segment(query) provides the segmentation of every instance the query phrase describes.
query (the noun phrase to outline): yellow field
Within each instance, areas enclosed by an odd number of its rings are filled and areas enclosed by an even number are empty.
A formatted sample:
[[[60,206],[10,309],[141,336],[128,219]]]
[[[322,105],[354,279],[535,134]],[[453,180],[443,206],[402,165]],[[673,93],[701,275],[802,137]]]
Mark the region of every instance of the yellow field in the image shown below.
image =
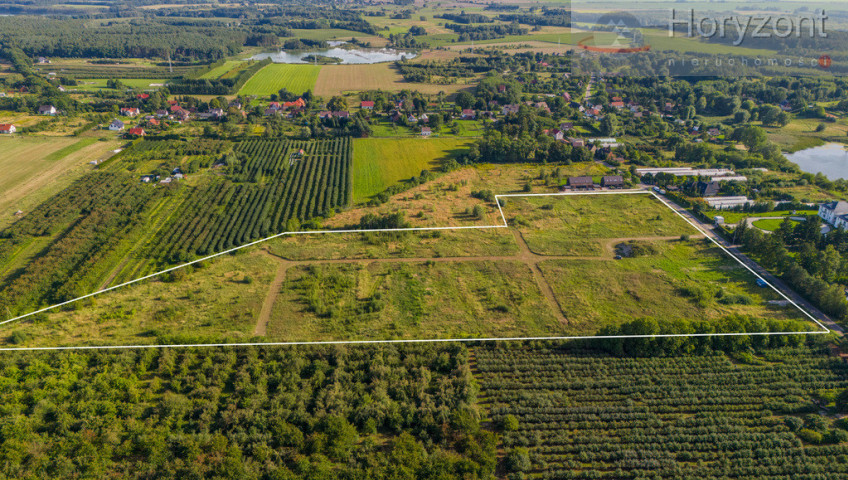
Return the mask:
[[[315,94],[323,96],[341,95],[346,92],[354,92],[368,90],[399,91],[405,89],[418,91],[427,94],[435,94],[441,91],[451,93],[471,86],[464,84],[440,85],[405,82],[402,76],[391,64],[383,63],[382,64],[360,65],[332,65],[322,67],[315,85]]]
[[[19,210],[26,212],[48,197],[64,188],[80,175],[92,167],[87,165],[90,161],[104,158],[120,144],[116,141],[108,141],[102,142],[92,138],[56,137],[29,137],[12,136],[0,138],[0,169],[3,173],[0,177],[0,229],[16,220],[13,214]]]

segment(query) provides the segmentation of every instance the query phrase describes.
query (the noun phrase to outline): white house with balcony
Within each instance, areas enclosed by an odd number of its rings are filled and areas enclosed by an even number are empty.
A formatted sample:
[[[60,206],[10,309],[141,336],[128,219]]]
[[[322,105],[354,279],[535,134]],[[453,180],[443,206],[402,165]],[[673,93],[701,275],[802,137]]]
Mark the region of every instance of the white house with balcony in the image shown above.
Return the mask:
[[[844,201],[834,201],[821,204],[819,207],[819,216],[827,223],[835,228],[840,228],[848,230],[848,202]]]

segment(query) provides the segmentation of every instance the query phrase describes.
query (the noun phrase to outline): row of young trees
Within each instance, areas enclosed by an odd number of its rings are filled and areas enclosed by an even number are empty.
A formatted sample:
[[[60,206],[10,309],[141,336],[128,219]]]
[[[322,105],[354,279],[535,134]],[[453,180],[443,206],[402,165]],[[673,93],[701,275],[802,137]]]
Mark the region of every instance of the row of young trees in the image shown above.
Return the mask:
[[[186,195],[172,221],[150,251],[152,257],[163,262],[186,261],[194,256],[217,252],[286,230],[298,230],[302,221],[329,214],[335,209],[349,205],[352,196],[350,179],[351,145],[350,138],[313,141],[291,141],[284,139],[245,140],[238,145],[234,154],[226,157],[226,177],[194,189]]]
[[[829,355],[823,345],[767,346],[739,348],[732,356],[707,350],[700,353],[668,353],[659,357],[612,356],[595,350],[597,343],[525,343],[499,345],[473,349],[482,395],[488,401],[492,422],[503,433],[502,441],[508,460],[503,464],[507,478],[524,478],[528,475],[549,479],[738,478],[742,479],[821,478],[838,478],[847,472],[848,423],[822,415],[817,404],[826,404],[848,386],[848,365]]]
[[[85,176],[0,233],[0,254],[6,260],[18,249],[31,244],[38,245],[40,240],[44,246],[33,252],[32,258],[15,271],[7,272],[0,280],[0,309],[4,316],[22,314],[37,307],[73,299],[97,289],[97,276],[102,273],[101,260],[137,227],[143,216],[162,192],[142,187],[135,176],[124,174],[95,172]]]

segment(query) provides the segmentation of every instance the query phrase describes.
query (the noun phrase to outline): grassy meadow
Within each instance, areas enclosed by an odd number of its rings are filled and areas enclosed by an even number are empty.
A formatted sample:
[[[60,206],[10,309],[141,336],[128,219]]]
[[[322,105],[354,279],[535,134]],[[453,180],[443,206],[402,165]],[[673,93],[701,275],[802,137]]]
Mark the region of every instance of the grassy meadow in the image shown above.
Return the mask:
[[[794,307],[773,306],[764,302],[781,299],[772,289],[756,286],[756,277],[705,239],[688,241],[672,240],[638,242],[649,250],[648,254],[616,261],[582,260],[553,260],[542,262],[539,266],[550,285],[568,320],[570,333],[593,331],[604,326],[649,316],[660,319],[715,320],[733,314],[752,315],[765,318],[782,318],[802,320],[802,313]]]
[[[290,272],[268,326],[269,337],[281,340],[368,339],[401,338],[452,338],[489,336],[537,335],[559,331],[558,321],[548,308],[527,265],[516,261],[447,263],[439,262],[337,265],[321,265],[302,267]]]
[[[597,256],[609,250],[609,240],[624,238],[663,237],[699,234],[696,230],[650,194],[617,194],[613,195],[579,195],[540,197],[517,197],[509,198],[504,210],[508,223],[519,229],[533,253],[544,255]]]

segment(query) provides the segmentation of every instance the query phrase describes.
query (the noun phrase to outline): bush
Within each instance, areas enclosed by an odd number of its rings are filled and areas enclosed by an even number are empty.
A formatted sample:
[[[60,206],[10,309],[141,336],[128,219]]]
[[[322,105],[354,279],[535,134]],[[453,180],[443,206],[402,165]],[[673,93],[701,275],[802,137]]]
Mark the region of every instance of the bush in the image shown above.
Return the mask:
[[[525,472],[531,470],[531,464],[528,451],[526,448],[515,448],[507,454],[504,460],[504,465],[507,471],[512,472]]]
[[[823,443],[824,437],[821,433],[808,429],[803,429],[797,432],[798,437],[806,443],[813,444],[817,445]]]
[[[511,414],[507,414],[501,421],[501,428],[505,431],[516,431],[519,426],[519,422],[517,418]]]

